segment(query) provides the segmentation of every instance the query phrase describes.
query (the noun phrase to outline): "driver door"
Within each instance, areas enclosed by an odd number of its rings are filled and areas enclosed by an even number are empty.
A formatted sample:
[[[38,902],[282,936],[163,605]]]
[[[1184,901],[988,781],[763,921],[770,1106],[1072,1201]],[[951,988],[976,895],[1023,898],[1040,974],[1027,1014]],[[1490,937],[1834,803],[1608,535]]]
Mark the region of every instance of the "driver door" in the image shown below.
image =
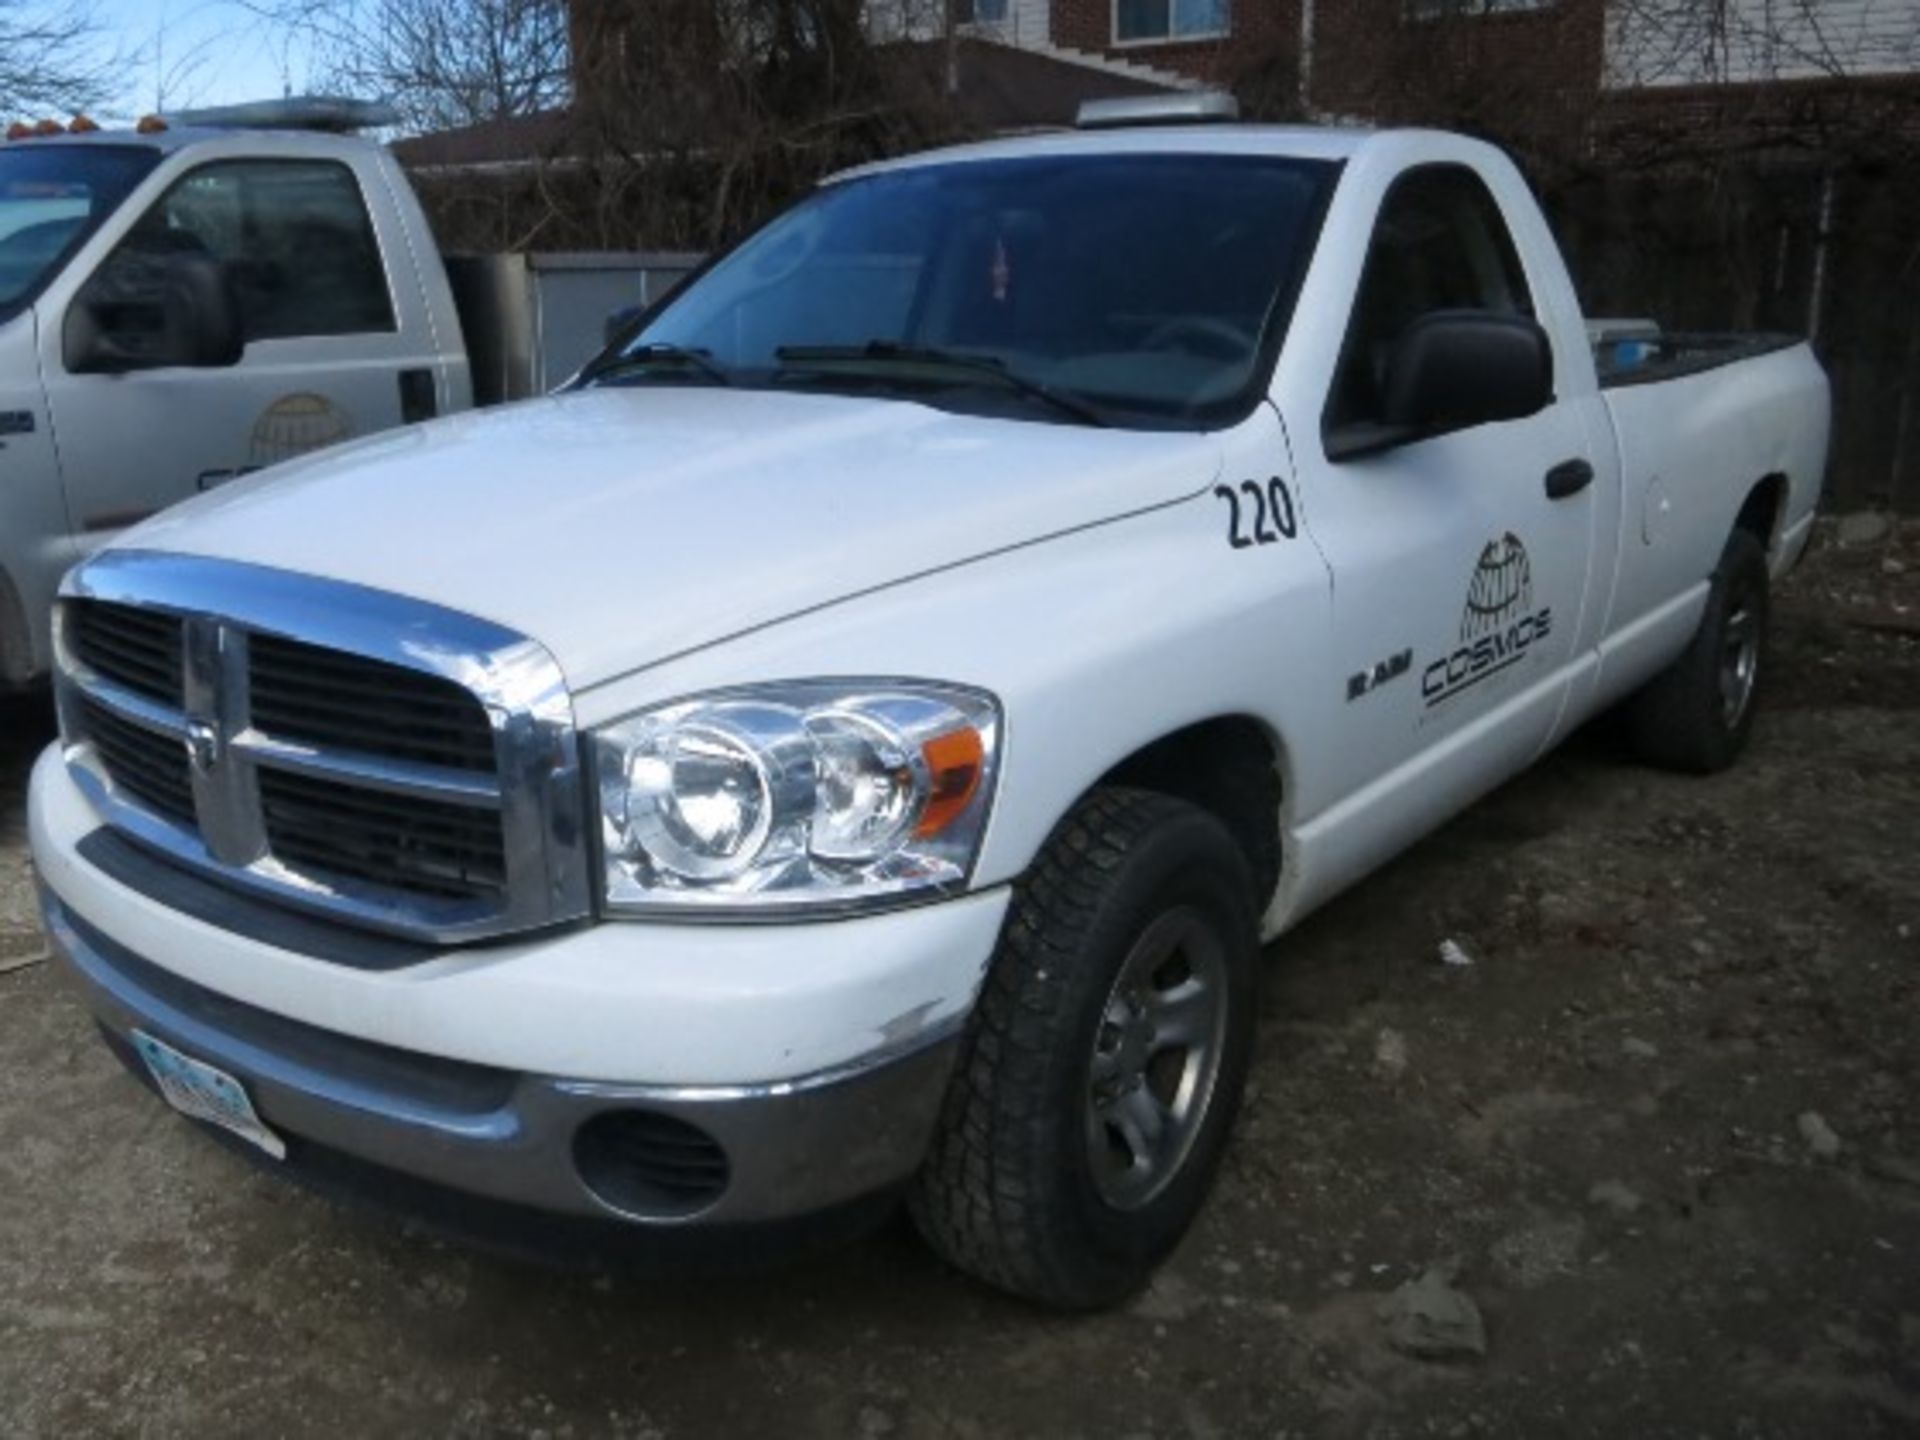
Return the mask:
[[[1352,426],[1380,425],[1386,365],[1406,327],[1434,312],[1467,310],[1534,318],[1535,292],[1496,200],[1473,169],[1452,164],[1420,167],[1400,176],[1382,202],[1325,415],[1324,433],[1306,438],[1301,459],[1312,469],[1313,527],[1335,576],[1333,628],[1345,685],[1327,699],[1339,734],[1339,791],[1404,832],[1433,823],[1536,757],[1552,733],[1565,694],[1588,587],[1595,524],[1593,491],[1548,483],[1550,474],[1592,473],[1589,442],[1577,407],[1558,399],[1534,415],[1419,439],[1355,459],[1330,457],[1326,441]]]
[[[185,173],[141,217],[66,306],[48,305],[39,328],[41,360],[72,523],[83,547],[225,480],[354,436],[401,423],[403,354],[388,280],[357,175],[337,160],[261,159],[211,161]],[[67,352],[68,309],[137,287],[171,255],[201,255],[220,262],[230,276],[239,306],[245,347],[238,364],[222,367],[167,366],[112,373],[77,373]]]

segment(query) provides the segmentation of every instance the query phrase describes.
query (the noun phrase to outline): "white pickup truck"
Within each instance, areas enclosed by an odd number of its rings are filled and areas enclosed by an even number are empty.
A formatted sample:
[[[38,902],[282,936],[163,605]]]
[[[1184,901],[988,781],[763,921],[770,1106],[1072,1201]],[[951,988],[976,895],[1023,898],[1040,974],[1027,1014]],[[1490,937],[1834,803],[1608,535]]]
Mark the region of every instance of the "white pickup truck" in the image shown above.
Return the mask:
[[[1731,763],[1752,724],[1770,582],[1806,545],[1829,431],[1826,382],[1805,345],[1764,340],[1640,340],[1597,363],[1566,269],[1520,175],[1496,150],[1449,134],[1159,124],[987,143],[842,174],[732,251],[556,397],[378,436],[229,485],[126,534],[68,577],[56,620],[62,736],[34,771],[30,828],[49,930],[115,1050],[179,1109],[286,1169],[471,1221],[582,1223],[731,1244],[775,1221],[862,1216],[903,1192],[927,1240],[965,1271],[1046,1304],[1097,1307],[1137,1288],[1188,1227],[1221,1157],[1249,1063],[1261,945],[1609,706],[1625,701],[1648,759],[1702,772]]]
[[[0,691],[36,685],[50,670],[47,617],[60,577],[74,562],[140,518],[251,471],[352,438],[510,395],[540,392],[599,348],[606,314],[689,267],[689,256],[441,257],[404,171],[385,147],[342,131],[392,118],[383,106],[321,98],[268,102],[145,120],[137,130],[17,126],[0,149]]]

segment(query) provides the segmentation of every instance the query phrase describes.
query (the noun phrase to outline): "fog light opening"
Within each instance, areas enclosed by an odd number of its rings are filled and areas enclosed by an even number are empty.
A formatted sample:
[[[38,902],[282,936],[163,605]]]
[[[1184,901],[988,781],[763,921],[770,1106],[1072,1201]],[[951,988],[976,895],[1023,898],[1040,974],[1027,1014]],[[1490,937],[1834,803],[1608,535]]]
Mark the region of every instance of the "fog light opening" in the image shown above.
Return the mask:
[[[636,1218],[687,1219],[711,1207],[724,1194],[730,1178],[730,1162],[718,1141],[698,1126],[664,1114],[641,1110],[614,1110],[595,1115],[576,1131],[573,1143],[574,1163],[583,1183],[599,1199],[613,1209]]]

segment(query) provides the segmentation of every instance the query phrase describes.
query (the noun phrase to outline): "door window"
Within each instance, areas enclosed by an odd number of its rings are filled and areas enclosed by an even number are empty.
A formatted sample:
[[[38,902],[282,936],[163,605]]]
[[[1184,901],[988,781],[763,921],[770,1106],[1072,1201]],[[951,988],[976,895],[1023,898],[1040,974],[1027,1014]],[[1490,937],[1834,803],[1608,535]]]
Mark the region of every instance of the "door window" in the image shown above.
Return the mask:
[[[347,166],[325,161],[238,160],[209,163],[182,177],[136,224],[102,269],[149,264],[156,256],[197,252],[222,262],[233,280],[247,341],[389,332],[397,328],[380,252],[359,186]]]
[[[1534,316],[1533,303],[1515,247],[1496,203],[1478,176],[1462,166],[1434,166],[1412,171],[1397,182],[1386,198],[1370,247],[1326,417],[1328,431],[1384,421],[1382,401],[1387,367],[1397,342],[1413,322],[1435,311],[1476,310],[1514,316]]]

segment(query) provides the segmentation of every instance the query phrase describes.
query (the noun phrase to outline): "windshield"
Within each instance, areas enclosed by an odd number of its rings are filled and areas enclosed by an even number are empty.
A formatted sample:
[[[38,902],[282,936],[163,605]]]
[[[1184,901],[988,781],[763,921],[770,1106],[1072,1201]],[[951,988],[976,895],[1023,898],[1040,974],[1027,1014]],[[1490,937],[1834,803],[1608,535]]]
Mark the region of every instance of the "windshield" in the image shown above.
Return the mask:
[[[65,260],[158,162],[158,153],[150,148],[40,144],[17,141],[0,149],[0,319],[7,318],[29,304]]]
[[[675,297],[636,333],[589,368],[587,381],[778,386],[895,391],[937,403],[1069,421],[1200,428],[1243,408],[1272,365],[1335,166],[1249,155],[1081,154],[910,167],[828,186],[761,230]]]

